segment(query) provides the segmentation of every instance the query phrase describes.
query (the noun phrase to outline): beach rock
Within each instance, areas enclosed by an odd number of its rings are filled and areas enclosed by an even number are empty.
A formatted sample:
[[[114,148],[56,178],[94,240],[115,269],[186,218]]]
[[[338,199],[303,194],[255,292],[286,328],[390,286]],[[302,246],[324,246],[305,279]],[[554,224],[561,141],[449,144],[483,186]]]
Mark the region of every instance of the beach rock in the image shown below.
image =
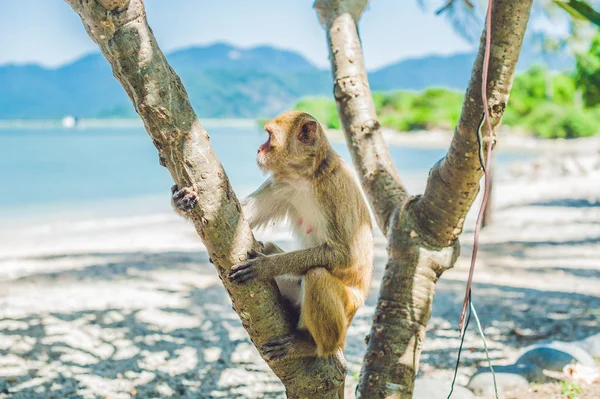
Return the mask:
[[[413,399],[447,399],[451,386],[450,382],[431,378],[416,379],[413,395]],[[475,395],[468,389],[464,387],[455,385],[452,395],[452,398],[457,399],[475,399]]]
[[[9,386],[7,382],[3,379],[0,379],[0,394],[8,394],[9,392]]]
[[[581,340],[577,341],[573,343],[587,352],[594,358],[600,358],[600,333],[593,335]]]
[[[498,395],[501,397],[506,389],[517,387],[525,387],[531,382],[542,382],[545,378],[542,369],[534,365],[528,364],[514,364],[507,366],[494,366]],[[479,369],[473,376],[469,382],[467,387],[477,395],[482,396],[494,396],[494,388],[493,375],[487,366]]]
[[[577,363],[591,367],[595,367],[595,362],[592,356],[585,350],[581,347],[573,343],[569,343],[560,341],[548,341],[533,345],[524,349],[523,353],[516,362],[517,364],[521,363],[535,365],[542,369],[554,371],[562,371],[565,366],[572,363]]]

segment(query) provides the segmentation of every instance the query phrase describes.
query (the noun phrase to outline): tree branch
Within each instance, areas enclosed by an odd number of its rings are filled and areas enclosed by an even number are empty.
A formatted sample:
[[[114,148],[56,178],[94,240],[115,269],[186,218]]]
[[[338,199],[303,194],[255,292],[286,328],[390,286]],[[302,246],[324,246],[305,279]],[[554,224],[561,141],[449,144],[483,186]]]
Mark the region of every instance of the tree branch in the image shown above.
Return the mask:
[[[121,12],[125,10],[129,5],[129,0],[97,0],[104,8],[110,11],[116,11]]]
[[[482,71],[485,46],[485,30],[484,30],[468,89],[466,93],[460,118],[447,154],[431,171],[424,195],[414,203],[413,211],[419,223],[420,231],[430,244],[436,247],[444,247],[452,244],[461,233],[466,215],[479,190],[479,181],[483,174],[479,157],[479,148],[477,133],[484,111],[481,99]],[[494,129],[499,125],[507,104],[521,47],[533,0],[493,0],[492,40],[488,83],[488,105]],[[485,149],[489,133],[484,125],[481,136],[485,138],[483,146]]]
[[[481,102],[481,77],[484,46],[480,48],[458,126],[446,158],[434,166],[430,175],[425,195],[409,198],[401,185],[380,134],[363,64],[361,47],[357,32],[356,23],[365,5],[365,0],[317,0],[315,7],[326,30],[329,43],[338,111],[346,132],[346,138],[365,190],[374,208],[380,225],[387,232],[388,246],[388,258],[370,333],[367,339],[367,350],[361,371],[357,397],[370,399],[385,398],[411,399],[427,325],[431,314],[436,283],[443,272],[454,265],[459,253],[459,243],[456,239],[460,233],[465,216],[477,193],[479,180],[482,176],[476,132],[482,119],[483,109]],[[489,94],[492,118],[497,126],[504,111],[530,10],[532,0],[495,0]]]
[[[234,308],[255,345],[259,348],[273,338],[291,333],[294,328],[275,285],[255,282],[243,286],[231,285],[226,276],[231,266],[244,260],[249,249],[259,249],[259,244],[255,241],[248,223],[244,220],[239,203],[222,166],[211,148],[208,135],[193,111],[186,92],[179,78],[166,61],[147,22],[143,0],[65,0],[79,15],[90,37],[99,45],[102,52],[113,68],[113,72],[131,99],[158,151],[161,164],[167,167],[178,187],[192,186],[201,195],[198,204],[191,214],[191,218],[231,298]],[[338,398],[343,387],[345,370],[341,357],[327,360],[312,359],[276,361],[268,364],[285,385],[289,398],[313,397]]]
[[[379,226],[385,235],[388,228],[391,215],[402,203],[408,195],[394,166],[386,144],[383,139],[368,81],[359,37],[356,24],[366,5],[367,0],[317,0],[314,6],[319,16],[321,23],[326,30],[334,82],[334,93],[340,117],[346,137],[346,141],[363,187],[373,209]]]

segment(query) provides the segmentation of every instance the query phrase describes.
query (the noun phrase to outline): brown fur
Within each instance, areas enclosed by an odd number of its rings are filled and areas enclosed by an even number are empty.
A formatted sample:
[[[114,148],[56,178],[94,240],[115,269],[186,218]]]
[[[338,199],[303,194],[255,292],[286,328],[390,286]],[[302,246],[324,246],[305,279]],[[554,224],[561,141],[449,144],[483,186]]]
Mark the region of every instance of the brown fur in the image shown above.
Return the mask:
[[[302,249],[285,253],[272,243],[265,244],[265,250],[247,261],[232,267],[229,279],[240,284],[253,279],[269,280],[275,278],[282,294],[300,307],[299,330],[294,335],[277,339],[263,347],[263,354],[272,360],[286,356],[330,356],[343,348],[348,327],[358,308],[363,304],[370,289],[373,267],[373,238],[371,218],[359,187],[351,171],[330,145],[320,124],[309,114],[293,111],[282,114],[266,123],[264,127],[270,137],[259,149],[256,162],[271,175],[256,191],[243,201],[244,213],[252,228],[261,228],[274,221],[288,221],[302,243]],[[178,213],[186,214],[195,204],[193,191],[188,188],[180,190],[174,187],[173,204]]]
[[[265,128],[270,134],[270,139],[258,150],[259,165],[272,176],[244,202],[244,212],[253,228],[265,226],[268,222],[288,219],[303,243],[304,249],[267,256],[261,256],[233,267],[231,274],[235,282],[238,275],[242,281],[245,273],[257,278],[267,279],[280,276],[300,276],[303,280],[299,328],[307,330],[315,344],[312,351],[300,350],[305,355],[327,356],[333,354],[344,345],[347,329],[358,308],[363,304],[370,288],[373,265],[373,243],[371,218],[358,185],[350,170],[336,152],[332,149],[322,128],[311,115],[299,112],[287,112],[266,123]],[[298,337],[293,343],[306,346],[306,341]],[[287,354],[292,355],[299,350],[289,349]],[[307,219],[313,226],[303,225]],[[306,235],[308,226],[313,230]]]

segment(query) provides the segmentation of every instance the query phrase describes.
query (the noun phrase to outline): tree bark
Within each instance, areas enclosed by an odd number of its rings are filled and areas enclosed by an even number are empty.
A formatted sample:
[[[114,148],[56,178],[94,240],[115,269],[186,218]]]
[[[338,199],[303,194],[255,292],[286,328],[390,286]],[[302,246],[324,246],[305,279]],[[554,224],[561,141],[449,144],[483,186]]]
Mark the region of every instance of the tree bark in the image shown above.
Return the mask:
[[[372,205],[378,225],[384,233],[387,231],[392,213],[407,197],[407,193],[394,166],[386,144],[383,139],[369,85],[364,63],[361,45],[356,26],[357,22],[368,0],[319,0],[314,4],[321,22],[327,30],[327,36],[334,83],[334,93],[340,118],[350,152],[366,195]]]
[[[449,245],[457,239],[461,232],[466,215],[479,190],[479,181],[483,174],[478,155],[477,129],[484,113],[481,97],[482,73],[486,30],[483,31],[479,50],[466,94],[460,118],[447,154],[444,159],[433,168],[423,196],[415,205],[414,210],[428,239],[433,245],[442,246]],[[532,0],[494,0],[492,12],[492,41],[487,85],[488,105],[494,130],[499,125],[508,101],[517,62],[532,3]],[[484,142],[482,147],[486,148],[489,135],[487,126],[483,125],[482,132]]]
[[[160,164],[167,167],[178,187],[192,186],[200,195],[199,203],[191,213],[191,218],[232,300],[234,309],[238,314],[253,343],[259,348],[269,340],[293,332],[294,326],[274,284],[255,282],[241,286],[230,284],[226,276],[231,266],[246,259],[248,249],[259,249],[248,224],[243,218],[238,200],[230,185],[225,171],[211,148],[208,135],[193,111],[186,92],[179,78],[167,62],[148,24],[142,0],[65,0],[79,15],[89,35],[100,47],[103,54],[110,63],[114,74],[126,91],[143,121],[146,129],[158,151]],[[289,398],[342,398],[346,368],[342,357],[327,359],[286,360],[268,363],[284,384]]]
[[[453,266],[459,254],[458,236],[461,232],[465,217],[477,194],[482,173],[478,152],[477,130],[482,119],[481,80],[485,40],[484,33],[463,106],[462,114],[446,157],[436,164],[430,173],[424,195],[409,197],[389,159],[387,148],[381,137],[365,70],[357,27],[357,22],[366,4],[366,0],[316,0],[315,8],[326,31],[334,82],[334,93],[350,152],[378,222],[388,239],[388,259],[380,291],[357,391],[357,397],[408,399],[412,397],[426,326],[431,314],[436,282],[444,271]],[[488,86],[489,105],[495,128],[500,121],[507,101],[531,6],[533,0],[494,0],[492,28],[492,45]],[[482,135],[488,135],[483,128]]]

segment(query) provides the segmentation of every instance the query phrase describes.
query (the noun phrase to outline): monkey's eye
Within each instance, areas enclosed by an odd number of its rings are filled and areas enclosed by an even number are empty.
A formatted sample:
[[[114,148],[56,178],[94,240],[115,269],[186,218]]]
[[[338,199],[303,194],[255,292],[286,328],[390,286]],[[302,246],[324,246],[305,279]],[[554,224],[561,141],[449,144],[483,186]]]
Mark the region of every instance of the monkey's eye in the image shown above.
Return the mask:
[[[268,135],[268,138],[267,143],[271,146],[273,146],[275,141],[276,141],[275,136],[272,130],[270,129],[265,129]]]

